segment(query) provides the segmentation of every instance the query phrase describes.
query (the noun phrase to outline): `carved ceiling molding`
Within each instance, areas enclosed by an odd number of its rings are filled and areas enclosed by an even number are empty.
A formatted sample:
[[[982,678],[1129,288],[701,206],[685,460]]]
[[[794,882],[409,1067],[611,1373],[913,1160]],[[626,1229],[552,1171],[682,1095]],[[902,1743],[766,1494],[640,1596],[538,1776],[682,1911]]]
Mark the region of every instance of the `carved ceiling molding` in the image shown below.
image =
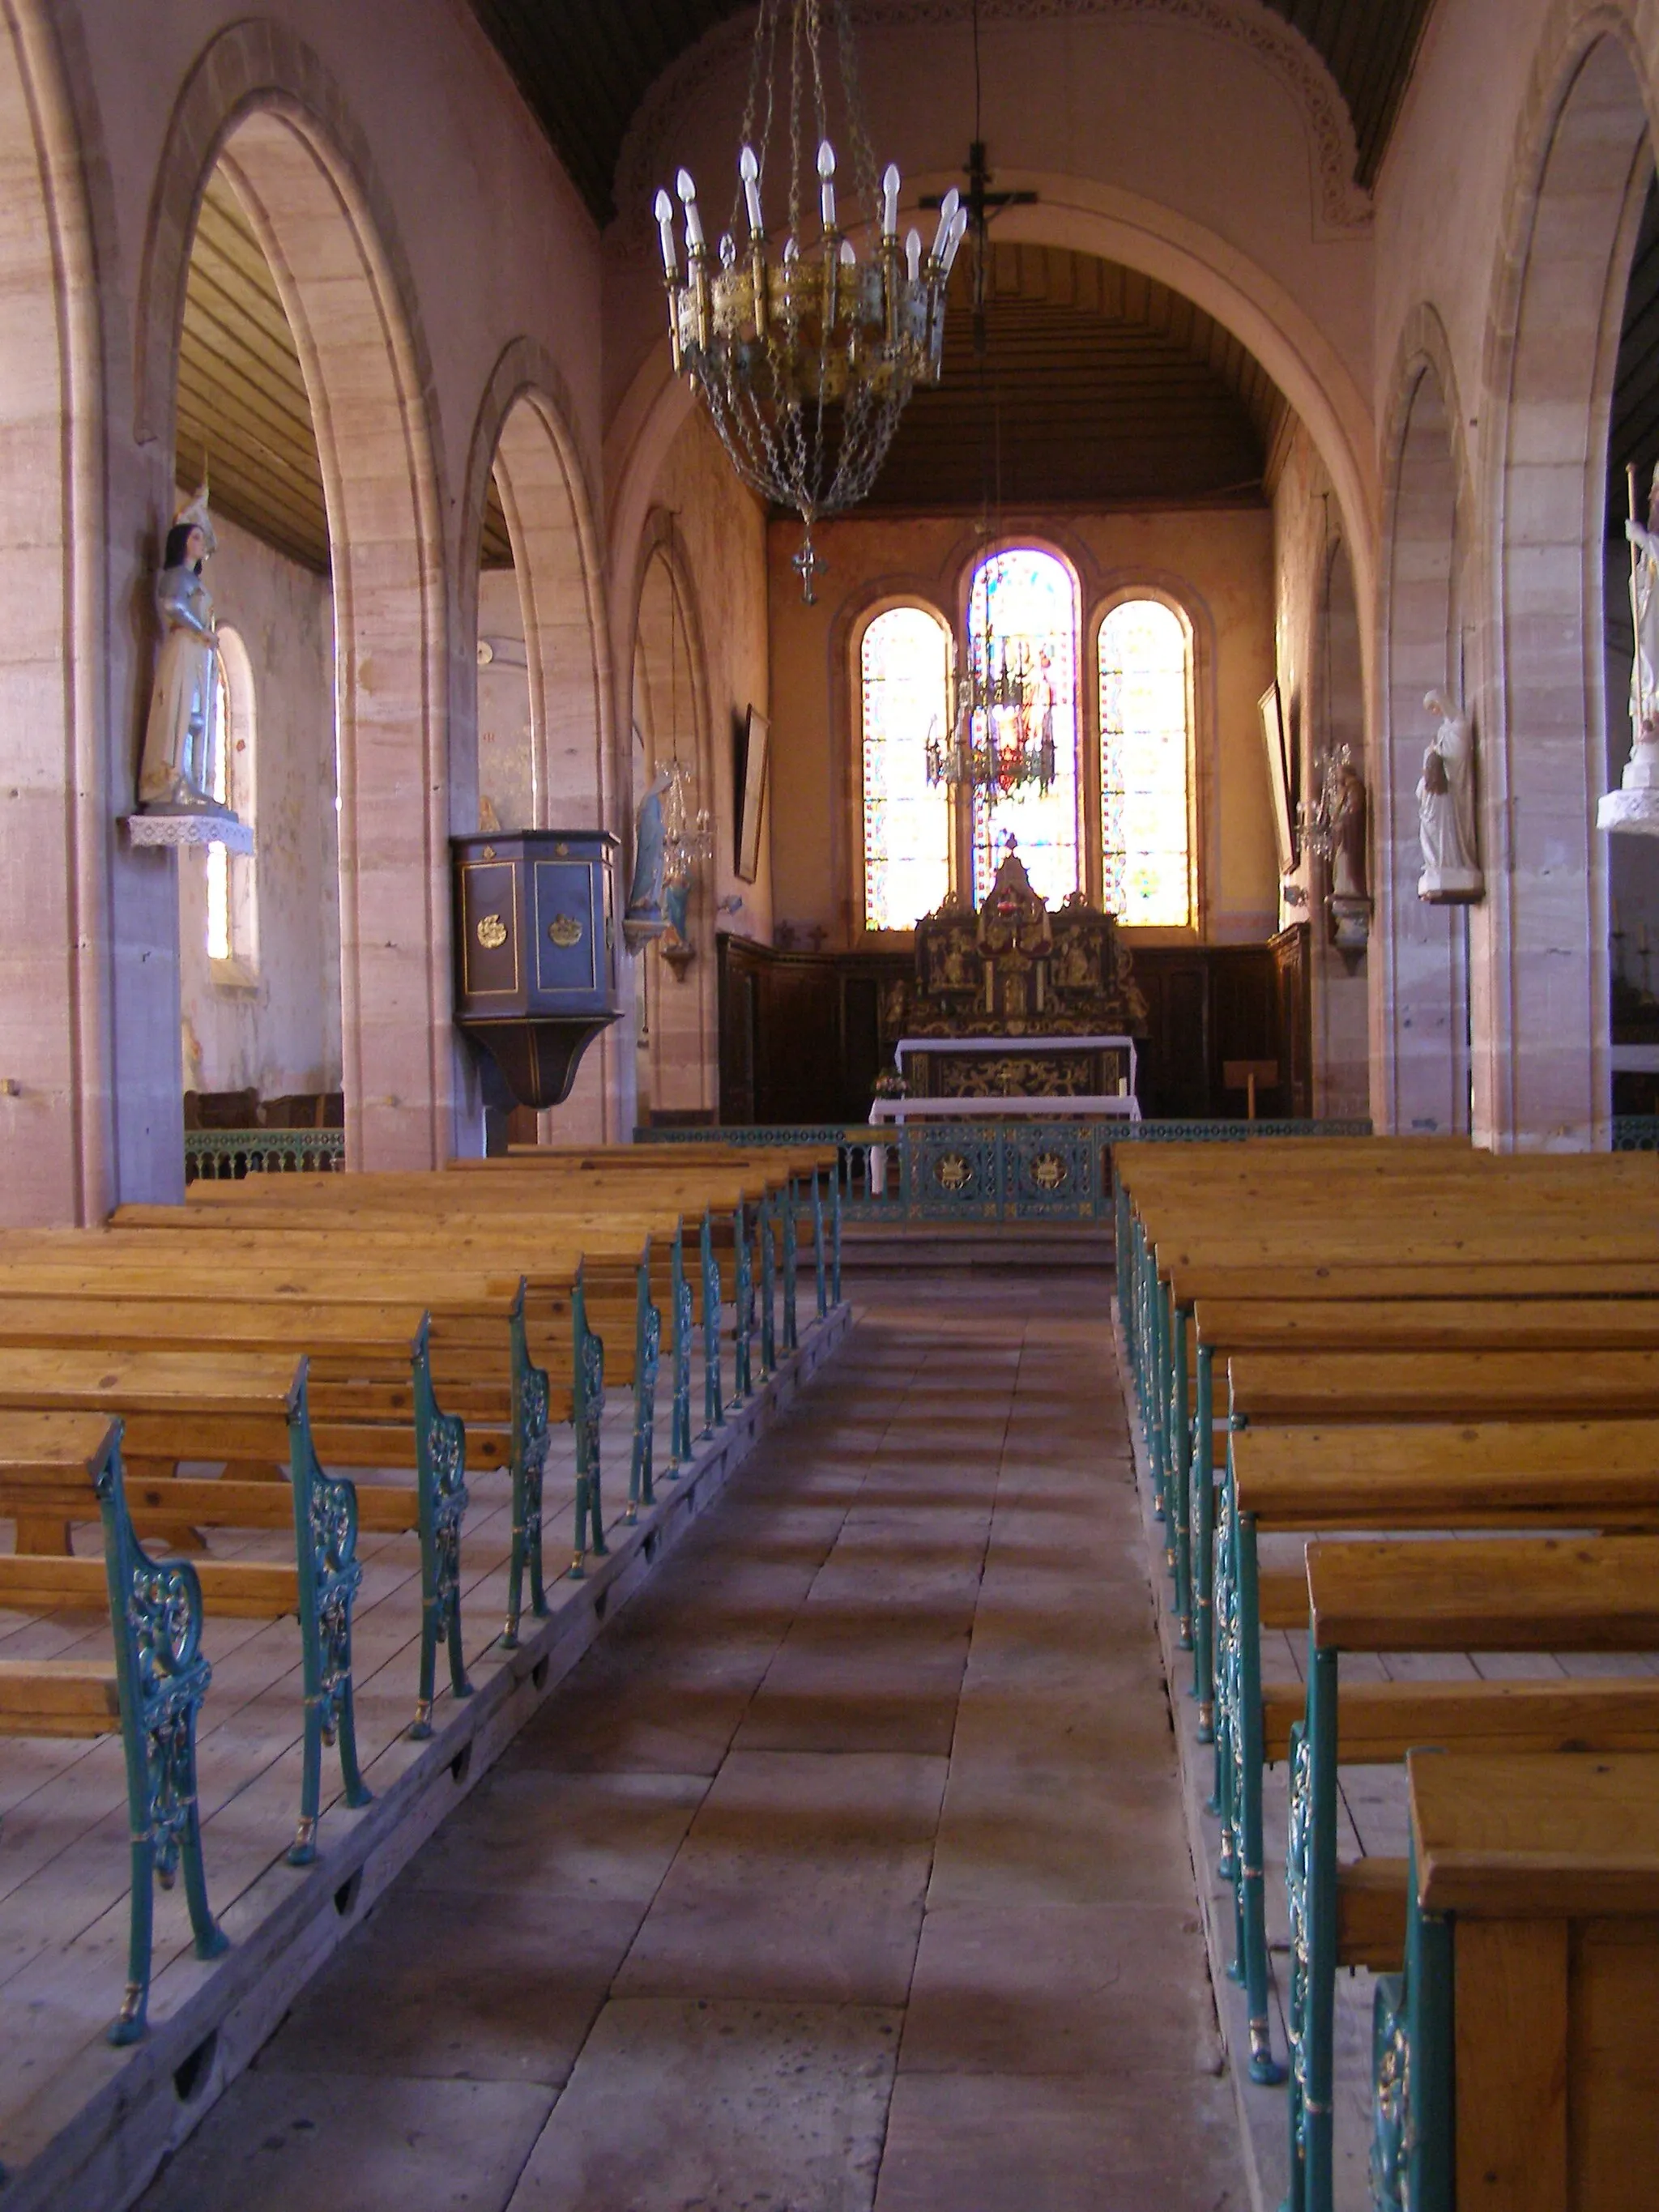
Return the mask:
[[[1097,18],[1139,19],[1185,25],[1242,46],[1290,91],[1306,120],[1313,172],[1316,236],[1348,236],[1368,229],[1372,218],[1372,196],[1356,181],[1357,145],[1352,118],[1340,90],[1320,55],[1289,23],[1259,0],[981,0],[981,19],[1030,21]],[[696,96],[747,52],[752,38],[753,13],[748,10],[713,28],[659,78],[641,102],[624,139],[617,169],[617,240],[629,253],[649,250],[655,234],[648,214],[652,196],[673,162],[667,141],[674,123]],[[974,0],[852,0],[854,21],[866,28],[908,27],[969,20]]]

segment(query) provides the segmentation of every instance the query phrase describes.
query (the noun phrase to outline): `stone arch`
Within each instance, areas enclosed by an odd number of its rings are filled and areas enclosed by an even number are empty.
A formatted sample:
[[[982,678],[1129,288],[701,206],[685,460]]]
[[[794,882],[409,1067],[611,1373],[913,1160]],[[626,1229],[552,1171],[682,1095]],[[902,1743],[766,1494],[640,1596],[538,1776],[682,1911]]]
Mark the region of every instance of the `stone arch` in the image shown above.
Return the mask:
[[[452,1149],[461,1064],[452,1024],[447,841],[449,814],[443,554],[430,375],[394,223],[362,137],[324,66],[303,43],[278,24],[250,20],[224,31],[200,56],[174,109],[153,197],[137,317],[137,434],[171,444],[176,357],[194,217],[209,173],[222,163],[264,250],[297,344],[316,430],[328,513],[335,605],[337,736],[339,769],[342,1025],[348,1161],[380,1168],[438,1165]]]
[[[676,750],[689,738],[696,768],[700,803],[708,808],[717,836],[730,834],[732,824],[719,822],[707,653],[697,595],[686,553],[672,515],[659,508],[649,520],[634,594],[633,665],[629,695],[630,757],[637,757],[639,791],[645,789],[645,770],[661,764],[661,735],[668,734]],[[714,963],[714,861],[701,866],[687,924],[697,953],[683,975],[676,975],[659,954],[647,951],[643,962],[655,972],[647,985],[650,1101],[653,1110],[712,1111],[717,1104],[718,1058],[716,979]],[[674,711],[672,730],[646,729],[639,717],[641,683],[650,701],[678,700],[681,683],[685,685],[684,711]]]
[[[626,757],[619,760],[610,680],[611,658],[600,541],[586,472],[573,433],[568,395],[557,366],[535,342],[520,337],[506,347],[491,374],[475,422],[463,511],[452,709],[452,811],[458,833],[477,823],[477,662],[470,646],[476,635],[479,552],[489,481],[494,475],[507,523],[526,640],[531,712],[534,827],[605,827],[621,836],[627,811]],[[586,1056],[570,1100],[544,1117],[544,1134],[614,1140],[631,1127],[622,1053],[611,1029]]]
[[[1429,732],[1422,700],[1431,688],[1462,700],[1474,677],[1463,653],[1464,624],[1472,610],[1468,576],[1472,501],[1456,380],[1444,328],[1434,308],[1424,304],[1407,320],[1398,352],[1384,446],[1385,505],[1379,605],[1380,741],[1372,785],[1375,921],[1370,948],[1373,1119],[1380,1129],[1403,1133],[1464,1130],[1468,1124],[1468,919],[1464,909],[1426,906],[1416,895],[1422,856],[1414,793]]]
[[[1472,927],[1473,1118],[1477,1136],[1496,1146],[1578,1147],[1607,1141],[1609,1109],[1606,854],[1594,822],[1606,755],[1602,543],[1607,443],[1622,303],[1654,144],[1644,72],[1623,9],[1560,6],[1534,75],[1512,174],[1483,370],[1492,427],[1481,501],[1491,553],[1489,646],[1480,691],[1487,897]]]
[[[102,386],[96,277],[80,139],[55,35],[40,0],[0,0],[0,184],[9,215],[0,245],[9,356],[27,372],[6,377],[1,418],[12,486],[28,491],[14,513],[7,543],[20,573],[0,634],[0,836],[12,864],[0,878],[0,1070],[9,1079],[0,1100],[0,1148],[29,1170],[3,1178],[0,1219],[9,1225],[97,1222],[113,1198],[109,967],[110,766],[102,741],[107,686],[102,629],[104,538]]]

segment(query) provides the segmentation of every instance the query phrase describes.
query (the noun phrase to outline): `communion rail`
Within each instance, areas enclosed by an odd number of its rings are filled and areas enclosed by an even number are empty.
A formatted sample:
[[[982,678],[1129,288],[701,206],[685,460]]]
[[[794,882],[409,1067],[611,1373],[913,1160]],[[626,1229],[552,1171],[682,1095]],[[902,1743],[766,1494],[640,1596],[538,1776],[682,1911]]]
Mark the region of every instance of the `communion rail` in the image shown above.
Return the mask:
[[[257,1128],[185,1131],[185,1181],[239,1179],[252,1172],[327,1172],[343,1170],[344,1164],[344,1131],[338,1128],[311,1129]]]
[[[1118,1145],[1164,1142],[1244,1142],[1255,1137],[1360,1137],[1372,1133],[1369,1119],[1139,1121],[1081,1116],[1075,1121],[1006,1118],[878,1128],[862,1123],[636,1130],[638,1142],[702,1142],[726,1146],[836,1145],[841,1211],[845,1219],[964,1224],[1105,1221],[1112,1216],[1111,1149]]]

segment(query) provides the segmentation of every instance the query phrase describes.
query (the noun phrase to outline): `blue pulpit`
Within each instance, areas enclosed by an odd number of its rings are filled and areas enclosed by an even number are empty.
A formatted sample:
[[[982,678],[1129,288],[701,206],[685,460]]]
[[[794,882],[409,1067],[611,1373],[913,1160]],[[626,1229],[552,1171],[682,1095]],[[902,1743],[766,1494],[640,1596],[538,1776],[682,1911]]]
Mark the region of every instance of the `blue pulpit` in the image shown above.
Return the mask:
[[[541,1109],[567,1098],[586,1046],[620,1013],[614,973],[613,836],[598,830],[550,830],[470,836],[452,840],[454,887],[456,1023],[486,1055],[486,1094],[491,1066],[517,1103]]]

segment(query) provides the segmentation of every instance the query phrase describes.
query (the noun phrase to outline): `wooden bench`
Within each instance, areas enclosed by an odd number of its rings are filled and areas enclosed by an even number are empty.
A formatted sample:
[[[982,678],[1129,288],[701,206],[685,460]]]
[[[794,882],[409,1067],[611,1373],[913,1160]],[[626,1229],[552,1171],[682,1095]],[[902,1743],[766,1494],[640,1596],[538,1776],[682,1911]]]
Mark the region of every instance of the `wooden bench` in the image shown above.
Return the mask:
[[[198,1349],[191,1353],[0,1346],[0,1420],[35,1413],[118,1414],[137,1460],[287,1461],[287,1483],[144,1480],[137,1486],[143,1509],[172,1527],[183,1516],[219,1525],[292,1530],[295,1547],[304,1705],[301,1813],[289,1860],[301,1865],[314,1856],[324,1742],[337,1741],[346,1800],[354,1806],[368,1802],[356,1755],[351,1660],[352,1607],[362,1571],[356,1556],[357,1492],[349,1480],[326,1475],[318,1462],[308,1418],[305,1363],[289,1355]]]
[[[196,1954],[204,1960],[222,1954],[228,1945],[210,1910],[201,1844],[195,1773],[197,1719],[211,1677],[200,1650],[203,1600],[196,1570],[188,1563],[153,1561],[140,1547],[125,1509],[119,1449],[120,1423],[101,1415],[17,1413],[0,1411],[0,1484],[13,1489],[33,1483],[74,1492],[78,1512],[95,1504],[103,1528],[105,1559],[94,1563],[103,1580],[103,1606],[114,1644],[112,1661],[0,1660],[0,1734],[13,1736],[87,1737],[120,1733],[125,1753],[131,1860],[128,1968],[125,1990],[107,2038],[118,2046],[131,2044],[144,2033],[151,1970],[155,1881],[169,1883],[181,1864]],[[10,1591],[3,1601],[17,1608],[21,1595]]]
[[[1648,2212],[1659,2166],[1659,1756],[1451,1756],[1423,1751],[1408,1760],[1412,1839],[1411,1905],[1404,1973],[1378,1984],[1373,2032],[1374,2159],[1385,2203],[1518,2212],[1595,2206],[1597,2212]]]
[[[1340,1757],[1339,1657],[1345,1652],[1624,1652],[1659,1650],[1659,1537],[1620,1536],[1602,1539],[1519,1538],[1423,1542],[1316,1540],[1308,1546],[1309,1664],[1304,1721],[1292,1735],[1290,1841],[1286,1868],[1291,1932],[1290,2141],[1301,2172],[1293,2175],[1292,2198],[1309,2212],[1333,2212],[1331,2112],[1334,2012],[1340,1886],[1337,1858],[1337,1771]],[[1605,1748],[1644,1737],[1659,1683],[1649,1676],[1636,1683],[1548,1684],[1564,1730],[1559,1742]],[[1464,1746],[1502,1746],[1504,1723],[1520,1711],[1519,1735],[1545,1725],[1546,1707],[1533,1715],[1492,1699],[1486,1737],[1472,1726],[1460,1731]],[[1393,1868],[1389,1881],[1403,1893],[1404,1869]]]
[[[1264,2081],[1279,2078],[1268,2037],[1261,1784],[1272,1729],[1285,1729],[1285,1705],[1299,1704],[1299,1691],[1268,1692],[1261,1680],[1261,1630],[1271,1627],[1304,1632],[1309,1614],[1305,1575],[1266,1576],[1259,1567],[1261,1537],[1285,1533],[1419,1530],[1653,1529],[1659,1527],[1659,1422],[1544,1422],[1246,1429],[1231,1439],[1216,1547],[1214,1717],[1216,1754],[1215,1808],[1222,1823],[1222,1874],[1235,1887],[1241,1971],[1249,2000],[1253,2075]]]

